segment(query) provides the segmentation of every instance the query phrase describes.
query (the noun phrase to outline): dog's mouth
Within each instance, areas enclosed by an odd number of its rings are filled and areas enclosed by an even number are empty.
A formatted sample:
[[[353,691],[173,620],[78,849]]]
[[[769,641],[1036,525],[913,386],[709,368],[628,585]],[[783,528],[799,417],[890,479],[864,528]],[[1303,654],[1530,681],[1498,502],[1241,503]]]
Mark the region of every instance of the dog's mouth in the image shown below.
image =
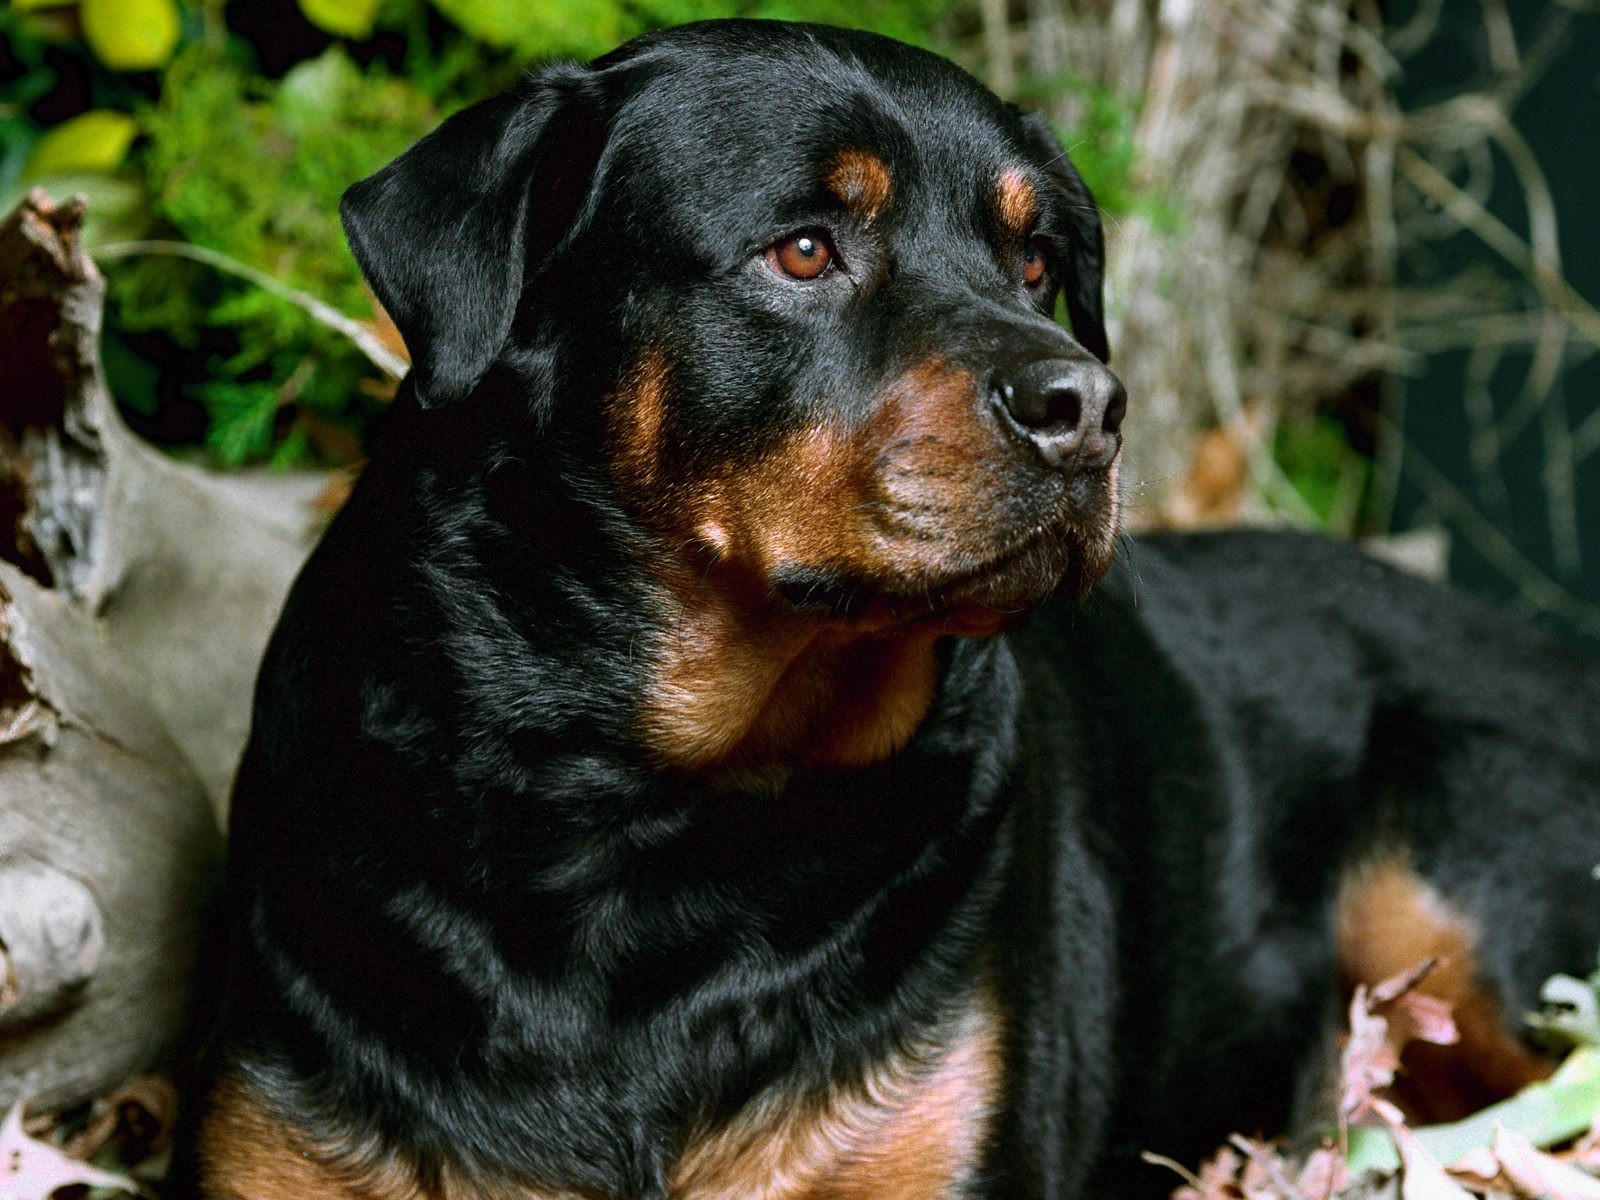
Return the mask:
[[[1082,598],[1108,570],[1115,530],[1066,522],[1030,529],[997,550],[953,556],[934,563],[918,563],[902,570],[844,565],[786,566],[775,569],[769,583],[780,602],[796,613],[849,625],[865,633],[923,626],[969,636],[987,636],[1013,626],[1049,596],[1059,593]]]

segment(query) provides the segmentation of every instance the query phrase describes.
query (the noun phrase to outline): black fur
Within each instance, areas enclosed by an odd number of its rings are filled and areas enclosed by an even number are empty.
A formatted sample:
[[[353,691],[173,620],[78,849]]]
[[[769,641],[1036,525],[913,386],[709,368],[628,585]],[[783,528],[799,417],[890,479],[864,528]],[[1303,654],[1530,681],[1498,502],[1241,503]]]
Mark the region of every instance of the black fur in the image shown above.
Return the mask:
[[[1072,346],[1000,266],[978,198],[995,168],[1022,157],[1054,183],[1040,219],[1080,345],[1103,361],[1099,226],[1090,196],[1053,137],[942,60],[879,38],[819,28],[728,22],[647,37],[590,66],[548,67],[515,93],[460,114],[345,199],[350,241],[417,360],[362,479],[297,583],[267,654],[232,815],[233,899],[240,962],[229,1021],[229,1063],[289,1121],[350,1156],[631,1200],[657,1198],[689,1127],[728,1116],[769,1084],[838,1080],[926,1033],[987,961],[1008,1012],[1007,1092],[977,1195],[1045,1200],[1165,1186],[1132,1162],[1141,1147],[1196,1158],[1231,1128],[1279,1128],[1335,1001],[1330,907],[1340,865],[1380,836],[1407,842],[1422,873],[1485,926],[1484,967],[1514,1013],[1529,1007],[1545,972],[1584,968],[1600,939],[1600,672],[1536,633],[1323,541],[1261,533],[1135,542],[1089,601],[1050,600],[1012,635],[944,641],[936,706],[903,753],[863,770],[797,772],[776,797],[727,792],[655,766],[634,731],[660,605],[640,556],[648,539],[607,476],[601,411],[643,345],[665,336],[677,347],[670,442],[681,459],[750,453],[836,407],[855,416],[892,371],[929,353],[995,361]],[[888,234],[863,230],[817,192],[817,164],[837,146],[878,150],[915,198]],[[848,300],[770,289],[760,250],[790,230],[827,223],[860,280]]]

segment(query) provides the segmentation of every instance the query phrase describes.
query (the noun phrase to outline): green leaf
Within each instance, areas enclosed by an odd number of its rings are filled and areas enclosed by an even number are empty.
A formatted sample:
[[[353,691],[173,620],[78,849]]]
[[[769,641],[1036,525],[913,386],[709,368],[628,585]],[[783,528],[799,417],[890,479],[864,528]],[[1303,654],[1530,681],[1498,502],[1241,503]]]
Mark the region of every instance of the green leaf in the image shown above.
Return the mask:
[[[106,65],[116,70],[132,71],[153,69],[162,66],[172,57],[179,39],[179,15],[174,0],[81,0],[80,15],[85,39],[97,57]]]
[[[34,146],[22,174],[23,180],[34,180],[47,176],[78,172],[112,172],[122,163],[138,130],[136,122],[128,114],[107,110],[94,110],[72,118],[47,130]]]
[[[209,412],[211,422],[206,437],[207,445],[225,467],[235,467],[263,457],[271,446],[273,429],[280,403],[276,387],[268,382],[237,383],[228,381],[214,381],[194,389]]]
[[[1574,1051],[1550,1079],[1531,1085],[1516,1095],[1457,1122],[1414,1129],[1417,1138],[1438,1161],[1449,1167],[1475,1147],[1491,1145],[1497,1124],[1521,1134],[1538,1147],[1556,1145],[1583,1133],[1600,1112],[1600,1049],[1585,1047]],[[1376,1127],[1351,1128],[1348,1159],[1351,1172],[1392,1169],[1399,1161],[1386,1131]]]
[[[348,96],[362,88],[365,82],[359,69],[344,48],[335,44],[315,58],[299,62],[283,76],[278,93],[278,106],[286,118],[299,128],[317,121],[326,121],[328,113],[336,111]]]
[[[310,23],[327,33],[359,40],[371,35],[377,15],[382,5],[382,0],[298,0],[300,10]]]
[[[527,55],[568,55],[588,58],[610,49],[640,29],[639,23],[630,17],[624,5],[616,0],[566,0],[562,3],[530,3],[526,0],[434,0],[435,7],[467,34],[494,47],[515,50]]]

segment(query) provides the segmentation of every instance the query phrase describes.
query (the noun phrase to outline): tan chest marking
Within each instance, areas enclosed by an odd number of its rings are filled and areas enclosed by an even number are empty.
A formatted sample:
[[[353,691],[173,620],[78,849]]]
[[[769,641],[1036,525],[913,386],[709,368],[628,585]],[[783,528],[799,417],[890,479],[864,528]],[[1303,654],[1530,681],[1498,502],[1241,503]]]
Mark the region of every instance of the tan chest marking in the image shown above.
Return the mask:
[[[955,1200],[976,1170],[1003,1087],[1001,1019],[991,997],[986,992],[973,1000],[944,1044],[876,1066],[865,1079],[812,1098],[773,1097],[754,1104],[728,1124],[693,1139],[671,1174],[670,1200]],[[538,1190],[468,1181],[448,1171],[441,1182],[423,1185],[416,1171],[399,1162],[359,1169],[340,1165],[334,1156],[315,1152],[303,1136],[277,1118],[238,1081],[228,1077],[218,1085],[200,1139],[202,1194],[208,1200],[605,1200],[572,1192]]]
[[[929,1053],[878,1066],[865,1081],[798,1104],[790,1100],[755,1106],[727,1126],[692,1147],[673,1172],[673,1200],[954,1200],[977,1167],[1003,1087],[1001,1019],[992,998],[984,993],[965,1011],[951,1040]]]

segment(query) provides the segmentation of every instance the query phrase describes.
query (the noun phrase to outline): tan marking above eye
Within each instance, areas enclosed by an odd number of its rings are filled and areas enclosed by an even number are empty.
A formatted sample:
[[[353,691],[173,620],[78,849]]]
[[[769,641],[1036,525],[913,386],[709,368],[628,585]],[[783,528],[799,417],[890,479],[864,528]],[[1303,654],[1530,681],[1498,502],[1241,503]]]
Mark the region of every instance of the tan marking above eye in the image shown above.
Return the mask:
[[[867,221],[875,219],[887,205],[892,188],[892,179],[886,163],[874,154],[861,150],[841,151],[832,161],[826,179],[827,187],[842,203]]]
[[[765,259],[773,269],[784,276],[798,280],[807,281],[819,278],[833,265],[835,256],[826,235],[815,229],[794,233],[765,250]]]
[[[1028,240],[1024,250],[1023,265],[1023,276],[1025,284],[1030,287],[1036,286],[1043,280],[1049,264],[1048,244],[1043,237],[1035,236]]]
[[[1034,185],[1020,169],[1011,169],[1004,172],[997,181],[995,203],[1001,223],[1018,237],[1027,233],[1033,226],[1038,216],[1039,206],[1038,194]]]

